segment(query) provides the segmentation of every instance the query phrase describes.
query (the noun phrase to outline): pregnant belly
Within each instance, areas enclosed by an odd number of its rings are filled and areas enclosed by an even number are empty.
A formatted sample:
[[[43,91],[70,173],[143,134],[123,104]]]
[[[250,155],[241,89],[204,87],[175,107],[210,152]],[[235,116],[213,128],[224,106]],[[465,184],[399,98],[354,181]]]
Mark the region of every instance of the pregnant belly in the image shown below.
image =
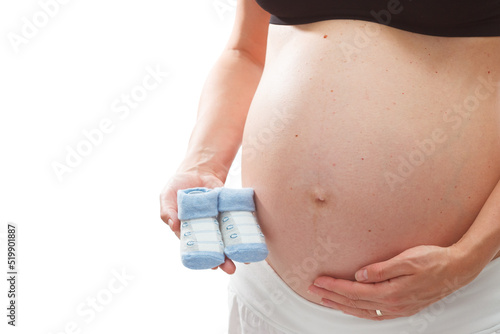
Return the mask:
[[[305,291],[317,276],[324,274],[339,278],[354,279],[354,273],[364,265],[388,259],[411,247],[422,244],[448,246],[459,240],[469,227],[496,184],[500,176],[499,131],[497,118],[500,105],[496,78],[500,76],[500,64],[486,54],[499,54],[499,41],[484,43],[479,39],[455,40],[419,35],[381,26],[368,45],[349,58],[338,45],[353,40],[355,31],[375,23],[337,20],[295,27],[271,26],[266,67],[251,106],[244,131],[242,151],[242,186],[254,188],[257,214],[270,250],[268,262],[289,286],[305,298],[313,300]],[[475,48],[464,48],[463,42],[474,43]]]

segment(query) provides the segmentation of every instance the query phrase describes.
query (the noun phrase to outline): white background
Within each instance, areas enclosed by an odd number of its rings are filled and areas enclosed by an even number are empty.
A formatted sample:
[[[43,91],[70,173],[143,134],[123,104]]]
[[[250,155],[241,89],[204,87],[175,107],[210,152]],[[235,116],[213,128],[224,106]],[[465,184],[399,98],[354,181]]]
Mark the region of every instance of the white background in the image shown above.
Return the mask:
[[[44,23],[41,4],[56,0],[19,0],[0,2],[0,89],[0,278],[1,333],[227,333],[227,275],[221,271],[192,271],[183,267],[180,261],[178,240],[159,217],[159,193],[183,157],[196,116],[198,101],[204,80],[227,40],[234,20],[235,0],[201,0],[179,1],[151,0],[68,0]],[[16,328],[7,325],[6,230],[8,221],[18,225],[18,315]],[[97,128],[103,119],[110,119],[114,126],[78,165],[58,179],[52,165],[55,161],[64,164],[69,148],[75,149],[85,138],[83,132]],[[146,67],[170,73],[127,116],[113,111],[113,103],[139,86],[148,73]],[[38,30],[16,47],[12,36],[23,36],[24,18],[39,25]],[[239,175],[236,159],[230,181],[238,185]],[[96,297],[100,311],[93,311],[88,301]],[[122,272],[128,277],[124,283],[114,280],[115,275]]]

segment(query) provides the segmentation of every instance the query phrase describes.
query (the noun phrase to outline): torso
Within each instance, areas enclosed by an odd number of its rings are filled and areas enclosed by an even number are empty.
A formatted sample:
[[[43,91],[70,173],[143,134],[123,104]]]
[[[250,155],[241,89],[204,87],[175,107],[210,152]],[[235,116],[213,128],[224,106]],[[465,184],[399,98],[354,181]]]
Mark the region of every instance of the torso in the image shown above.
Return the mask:
[[[500,76],[500,37],[449,38],[416,34],[370,22],[351,20],[329,20],[304,25],[290,26],[270,25],[265,69],[249,111],[243,137],[242,186],[254,188],[257,214],[270,250],[268,262],[288,285],[305,298],[312,300],[306,292],[307,288],[318,275],[329,275],[339,278],[354,279],[354,273],[364,265],[388,259],[411,247],[422,244],[448,246],[459,240],[472,223],[500,177],[499,123],[500,103]]]

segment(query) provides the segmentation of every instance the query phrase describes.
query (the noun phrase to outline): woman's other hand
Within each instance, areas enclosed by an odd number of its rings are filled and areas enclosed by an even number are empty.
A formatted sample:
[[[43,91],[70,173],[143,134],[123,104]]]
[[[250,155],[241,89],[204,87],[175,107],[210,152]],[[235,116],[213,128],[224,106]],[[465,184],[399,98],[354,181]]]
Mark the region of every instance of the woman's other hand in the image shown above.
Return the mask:
[[[323,305],[357,317],[375,320],[383,320],[414,315],[428,306],[439,301],[470,282],[478,275],[482,268],[465,261],[464,253],[455,247],[419,246],[409,249],[389,260],[369,265],[362,268],[356,273],[356,282],[324,276],[319,276],[309,288],[309,291],[321,297]],[[450,296],[450,300],[443,300],[450,302],[457,296]],[[381,311],[381,316],[377,314],[376,310]]]

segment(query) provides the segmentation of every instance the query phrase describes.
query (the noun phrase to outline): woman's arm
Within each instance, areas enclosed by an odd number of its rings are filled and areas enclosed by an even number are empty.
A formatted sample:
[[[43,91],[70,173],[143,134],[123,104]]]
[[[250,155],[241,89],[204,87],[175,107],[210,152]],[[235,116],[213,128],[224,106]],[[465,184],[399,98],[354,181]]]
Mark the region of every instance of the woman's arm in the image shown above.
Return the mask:
[[[265,58],[269,15],[260,8],[253,0],[239,0],[237,5],[235,23],[229,40],[222,53],[209,74],[203,88],[199,103],[196,125],[193,130],[185,157],[178,170],[182,171],[204,169],[212,170],[223,182],[241,144],[243,130],[249,107],[262,74]]]
[[[418,246],[407,250],[393,258],[383,262],[372,264],[360,269],[356,274],[356,282],[344,280],[323,276],[316,279],[310,291],[321,296],[325,306],[341,310],[351,315],[374,320],[381,320],[413,315],[424,308],[448,295],[471,282],[500,251],[500,181],[491,193],[471,227],[458,242],[449,247],[427,246]],[[382,316],[378,316],[375,310],[382,310]]]
[[[478,273],[494,258],[498,256],[500,251],[500,180],[487,200],[473,224],[460,240],[451,247],[460,255],[462,267],[467,272],[467,268],[475,268]]]
[[[180,224],[177,214],[177,190],[195,187],[207,187],[211,188],[222,186],[226,179],[228,171],[241,144],[243,131],[249,107],[263,71],[267,42],[267,34],[269,22],[269,14],[264,11],[252,0],[238,0],[234,26],[228,42],[209,74],[203,88],[198,108],[197,120],[191,135],[185,157],[177,169],[176,173],[170,179],[160,195],[161,213],[162,220],[169,225],[173,232],[179,237]],[[233,266],[225,267],[220,266],[227,271],[234,271]]]

